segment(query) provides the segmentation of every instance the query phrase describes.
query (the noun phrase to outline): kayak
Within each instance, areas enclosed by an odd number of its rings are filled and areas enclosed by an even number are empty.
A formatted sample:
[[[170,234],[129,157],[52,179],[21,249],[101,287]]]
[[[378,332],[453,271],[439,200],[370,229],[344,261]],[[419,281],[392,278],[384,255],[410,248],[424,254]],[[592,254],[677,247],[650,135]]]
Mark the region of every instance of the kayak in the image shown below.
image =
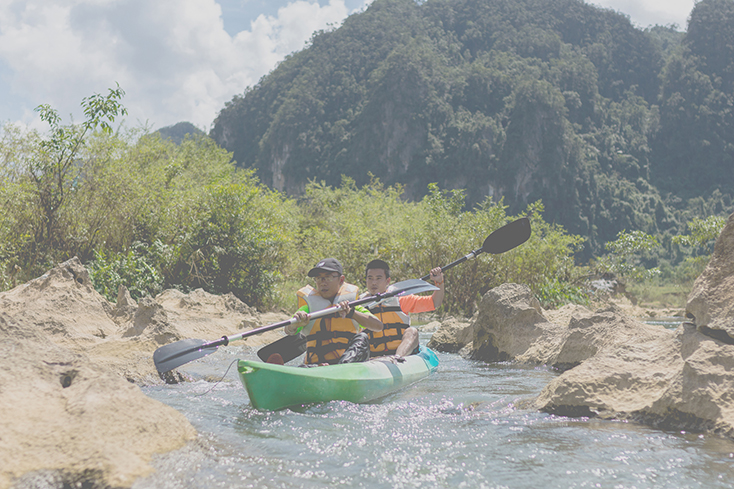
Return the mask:
[[[293,406],[341,400],[357,403],[369,402],[397,391],[426,377],[438,368],[438,358],[432,350],[422,346],[418,354],[408,356],[401,362],[395,361],[393,357],[383,357],[359,363],[309,367],[281,365],[246,360],[239,360],[238,365],[239,377],[247,391],[253,407],[262,410],[276,410]]]

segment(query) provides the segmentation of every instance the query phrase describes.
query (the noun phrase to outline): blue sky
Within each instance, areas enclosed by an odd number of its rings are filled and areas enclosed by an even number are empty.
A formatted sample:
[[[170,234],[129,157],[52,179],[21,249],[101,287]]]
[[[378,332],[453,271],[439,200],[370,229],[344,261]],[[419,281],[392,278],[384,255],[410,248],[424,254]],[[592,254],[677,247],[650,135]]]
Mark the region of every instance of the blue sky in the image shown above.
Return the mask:
[[[104,93],[117,82],[127,92],[123,102],[129,112],[125,122],[129,126],[148,125],[152,130],[182,121],[190,121],[207,132],[224,104],[273,69],[288,54],[302,49],[314,31],[340,24],[347,16],[366,8],[372,0],[0,0],[0,124],[13,123],[44,129],[32,108],[47,103],[59,110],[65,122],[83,119],[79,107],[82,98],[95,93]],[[592,0],[593,4],[624,13],[638,26],[677,24],[683,31],[695,0]]]

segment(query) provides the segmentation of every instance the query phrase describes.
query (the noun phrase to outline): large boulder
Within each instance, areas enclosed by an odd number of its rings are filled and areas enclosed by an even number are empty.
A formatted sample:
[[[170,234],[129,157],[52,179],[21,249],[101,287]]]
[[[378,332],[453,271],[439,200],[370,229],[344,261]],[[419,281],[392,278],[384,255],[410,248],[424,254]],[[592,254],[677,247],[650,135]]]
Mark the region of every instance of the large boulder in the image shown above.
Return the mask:
[[[636,339],[607,348],[556,378],[544,389],[535,401],[540,410],[562,415],[583,416],[595,415],[635,420],[666,429],[697,431],[709,431],[729,436],[734,436],[734,359],[734,347],[702,334],[692,323],[684,323],[674,332],[667,331],[659,335],[642,334]]]
[[[614,320],[607,311],[572,322],[571,328],[577,330],[569,335],[569,339],[557,362],[567,368],[564,373],[549,383],[535,401],[540,410],[563,415],[582,416],[596,415],[618,417],[640,412],[649,407],[662,396],[683,363],[673,333],[658,326],[646,326],[638,322],[639,335],[635,335],[635,323],[628,319]],[[616,332],[618,326],[624,331]]]
[[[554,364],[568,330],[564,327],[550,322],[543,316],[540,304],[530,289],[524,285],[506,283],[492,289],[485,294],[481,301],[472,326],[473,330],[472,344],[467,353],[473,359],[491,362],[511,360],[542,364]]]
[[[570,321],[570,333],[556,362],[572,367],[550,383],[536,399],[536,406],[543,411],[569,415],[598,415],[637,420],[660,428],[714,432],[734,438],[734,312],[734,214],[717,240],[714,253],[706,269],[696,281],[688,300],[686,315],[695,322],[684,323],[674,332],[636,323],[612,309],[597,312],[594,316]],[[564,354],[567,348],[585,351],[587,358],[574,365]]]
[[[696,280],[687,301],[686,314],[702,332],[727,343],[734,344],[734,213],[729,218],[722,232],[716,241],[713,255],[704,271]]]
[[[672,333],[659,326],[650,326],[624,314],[622,310],[612,304],[604,308],[594,312],[584,311],[578,311],[569,319],[567,331],[564,336],[563,344],[554,359],[553,366],[562,371],[567,370],[576,366],[600,353],[643,342],[656,341]]]

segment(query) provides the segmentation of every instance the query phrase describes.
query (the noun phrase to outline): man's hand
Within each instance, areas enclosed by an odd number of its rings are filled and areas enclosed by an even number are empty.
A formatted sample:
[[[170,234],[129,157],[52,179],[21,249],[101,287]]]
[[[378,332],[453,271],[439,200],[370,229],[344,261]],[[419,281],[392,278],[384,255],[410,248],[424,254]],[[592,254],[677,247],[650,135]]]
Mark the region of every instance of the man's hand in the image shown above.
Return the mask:
[[[349,301],[345,300],[337,304],[340,308],[339,314],[341,318],[343,318],[347,317],[350,312],[351,308],[349,304]]]
[[[444,275],[443,275],[441,267],[435,267],[437,268],[433,268],[430,272],[430,278],[434,283],[435,285],[440,287],[442,288],[444,281]]]
[[[304,311],[296,311],[293,318],[297,319],[295,323],[288,325],[284,326],[284,332],[288,335],[295,335],[297,332],[299,327],[305,327],[308,323],[310,318],[309,314]]]

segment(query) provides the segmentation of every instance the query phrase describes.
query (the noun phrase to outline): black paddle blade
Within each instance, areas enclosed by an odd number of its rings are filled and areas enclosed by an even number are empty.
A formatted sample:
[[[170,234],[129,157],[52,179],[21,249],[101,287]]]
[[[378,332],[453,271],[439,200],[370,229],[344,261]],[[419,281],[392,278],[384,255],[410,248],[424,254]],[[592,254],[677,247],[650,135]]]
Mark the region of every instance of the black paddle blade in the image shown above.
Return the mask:
[[[201,347],[208,342],[198,339],[184,339],[161,347],[155,350],[153,358],[156,368],[160,374],[167,372],[187,363],[213,353],[217,350],[217,346]]]
[[[281,355],[283,362],[286,363],[296,358],[305,352],[307,347],[307,339],[303,334],[299,333],[298,335],[286,336],[260,349],[257,354],[260,359],[266,362],[272,354],[276,353]]]
[[[527,241],[531,234],[531,228],[529,218],[523,217],[512,222],[496,230],[489,235],[484,242],[481,251],[492,254],[501,254],[514,248]]]

